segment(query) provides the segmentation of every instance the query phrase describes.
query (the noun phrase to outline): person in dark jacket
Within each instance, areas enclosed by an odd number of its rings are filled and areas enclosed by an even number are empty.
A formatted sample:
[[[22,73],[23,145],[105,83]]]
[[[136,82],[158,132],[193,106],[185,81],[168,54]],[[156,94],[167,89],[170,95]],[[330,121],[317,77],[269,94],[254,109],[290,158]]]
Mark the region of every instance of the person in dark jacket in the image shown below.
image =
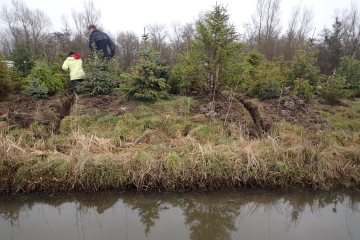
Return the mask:
[[[110,39],[108,35],[98,30],[95,25],[91,24],[88,29],[91,34],[90,33],[89,40],[89,49],[94,50],[92,43],[93,45],[94,42],[97,50],[102,50],[103,52],[103,58],[110,60],[115,54],[115,46],[114,42]],[[111,52],[109,54],[108,49],[108,45],[109,47]]]

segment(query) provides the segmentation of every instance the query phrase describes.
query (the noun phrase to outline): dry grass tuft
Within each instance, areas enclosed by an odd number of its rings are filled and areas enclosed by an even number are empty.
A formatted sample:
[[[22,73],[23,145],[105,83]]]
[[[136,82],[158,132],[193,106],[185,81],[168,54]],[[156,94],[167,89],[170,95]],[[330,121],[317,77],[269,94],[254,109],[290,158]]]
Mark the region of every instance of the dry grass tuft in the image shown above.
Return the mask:
[[[254,139],[247,135],[243,125],[234,123],[213,122],[200,115],[190,117],[186,114],[186,109],[175,110],[167,109],[165,115],[154,115],[146,106],[134,114],[128,113],[119,116],[111,115],[95,121],[85,116],[69,116],[64,119],[60,128],[61,134],[46,138],[44,134],[37,134],[38,128],[14,130],[0,136],[0,192],[61,191],[73,191],[77,190],[94,191],[102,189],[175,190],[216,189],[249,187],[278,188],[302,187],[327,189],[335,187],[358,186],[360,181],[360,137],[359,133],[347,134],[342,131],[315,131],[284,123],[275,125],[261,138]],[[156,105],[155,111],[164,111],[164,106]],[[181,99],[174,105],[178,108],[185,99]]]

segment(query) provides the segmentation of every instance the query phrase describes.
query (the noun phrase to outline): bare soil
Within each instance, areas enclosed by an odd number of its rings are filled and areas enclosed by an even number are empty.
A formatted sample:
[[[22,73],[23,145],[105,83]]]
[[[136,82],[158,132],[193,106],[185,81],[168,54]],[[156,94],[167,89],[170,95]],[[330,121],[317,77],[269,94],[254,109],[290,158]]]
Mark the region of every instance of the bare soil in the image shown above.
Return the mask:
[[[295,95],[279,97],[281,98],[262,101],[255,99],[249,99],[245,97],[235,98],[231,101],[229,95],[226,91],[219,91],[213,96],[212,92],[206,91],[183,91],[182,95],[193,97],[196,101],[196,105],[191,110],[193,115],[203,114],[210,119],[217,119],[228,122],[235,122],[242,125],[251,132],[251,129],[268,128],[265,126],[256,126],[259,122],[263,124],[264,122],[269,126],[279,122],[286,122],[307,127],[312,127],[324,123],[319,114],[312,110],[311,105],[307,104]],[[46,125],[50,125],[55,132],[62,118],[70,114],[70,112],[80,115],[90,115],[96,119],[109,114],[120,115],[126,112],[130,112],[138,106],[134,103],[130,104],[123,101],[120,95],[109,95],[90,98],[82,96],[75,98],[70,91],[56,95],[47,99],[40,99],[28,96],[23,94],[19,94],[17,99],[9,102],[0,102],[0,114],[7,115],[7,125],[19,125],[22,127],[28,127],[35,122]]]
[[[301,99],[294,95],[288,95],[275,99],[266,100],[262,101],[258,99],[252,99],[245,96],[237,96],[230,105],[229,96],[219,91],[214,95],[208,91],[196,92],[198,91],[185,91],[181,94],[188,96],[192,96],[197,101],[197,105],[192,110],[193,114],[204,114],[209,118],[213,118],[243,124],[250,128],[255,126],[258,129],[267,131],[270,127],[276,123],[285,122],[313,129],[321,128],[317,125],[324,125],[325,121],[320,116],[320,114],[313,110],[312,106]]]
[[[81,95],[79,97],[74,103],[73,110],[75,114],[80,115],[89,115],[95,119],[111,114],[116,115],[120,115],[126,112],[130,112],[135,109],[137,105],[132,103],[124,102],[120,94],[116,94],[112,95],[100,95],[96,97],[88,98]]]
[[[56,131],[59,123],[63,117],[69,115],[73,98],[70,92],[67,92],[53,96],[48,99],[40,99],[33,97],[20,93],[18,94],[16,99],[12,101],[8,102],[0,102],[0,111],[4,117],[7,117],[7,124],[11,126],[18,125],[22,127],[29,127],[32,123],[37,122],[44,125],[50,125],[54,131]]]

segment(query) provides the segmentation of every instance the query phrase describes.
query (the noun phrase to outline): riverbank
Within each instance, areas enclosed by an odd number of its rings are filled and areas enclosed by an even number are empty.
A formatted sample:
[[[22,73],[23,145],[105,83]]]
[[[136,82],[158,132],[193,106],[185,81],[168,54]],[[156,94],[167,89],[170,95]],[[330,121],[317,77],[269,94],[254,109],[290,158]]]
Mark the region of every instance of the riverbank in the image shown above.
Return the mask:
[[[284,115],[284,109],[278,107],[277,122],[276,114],[271,106],[284,104],[284,98],[270,104],[252,99],[234,101],[232,105],[216,102],[214,112],[203,109],[212,104],[189,96],[177,96],[170,100],[163,100],[154,104],[143,104],[121,101],[115,106],[113,101],[109,101],[108,107],[90,107],[89,102],[94,103],[97,98],[91,100],[84,98],[72,101],[68,114],[55,118],[59,125],[44,124],[34,121],[27,128],[11,124],[11,115],[7,121],[9,126],[3,128],[0,137],[0,192],[5,193],[27,192],[94,191],[105,189],[125,189],[173,191],[196,190],[207,190],[252,187],[269,188],[285,188],[300,187],[318,189],[329,189],[337,187],[360,186],[360,101],[356,100],[336,107],[318,104],[310,106],[299,103],[303,108],[289,109]],[[293,121],[292,110],[303,119],[310,116],[317,116],[316,122],[308,122]],[[255,115],[244,106],[252,102],[258,106]],[[63,106],[67,107],[68,103],[65,98]],[[223,113],[220,109],[232,109]],[[264,117],[256,120],[254,116]]]

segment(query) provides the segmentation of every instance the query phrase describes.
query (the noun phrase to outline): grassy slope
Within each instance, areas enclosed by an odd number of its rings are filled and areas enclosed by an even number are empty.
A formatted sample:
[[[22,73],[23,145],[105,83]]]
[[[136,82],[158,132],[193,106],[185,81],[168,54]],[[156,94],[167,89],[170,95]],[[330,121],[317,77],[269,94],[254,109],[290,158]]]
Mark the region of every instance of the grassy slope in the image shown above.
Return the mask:
[[[191,115],[190,110],[194,103],[191,98],[178,96],[171,100],[161,101],[154,104],[144,104],[119,116],[107,115],[94,121],[95,111],[88,110],[88,115],[77,115],[77,108],[81,106],[74,105],[71,115],[62,120],[60,134],[45,138],[41,137],[46,130],[43,126],[33,125],[27,129],[14,129],[0,134],[0,191],[5,192],[32,191],[46,191],[95,190],[113,188],[119,189],[134,188],[139,190],[154,189],[169,190],[210,189],[244,187],[277,187],[284,188],[296,186],[326,189],[341,186],[359,186],[360,177],[360,100],[349,102],[350,107],[330,107],[321,105],[315,106],[327,120],[331,126],[326,130],[316,131],[285,123],[277,123],[268,133],[257,139],[250,138],[238,124],[209,120],[203,115]]]

